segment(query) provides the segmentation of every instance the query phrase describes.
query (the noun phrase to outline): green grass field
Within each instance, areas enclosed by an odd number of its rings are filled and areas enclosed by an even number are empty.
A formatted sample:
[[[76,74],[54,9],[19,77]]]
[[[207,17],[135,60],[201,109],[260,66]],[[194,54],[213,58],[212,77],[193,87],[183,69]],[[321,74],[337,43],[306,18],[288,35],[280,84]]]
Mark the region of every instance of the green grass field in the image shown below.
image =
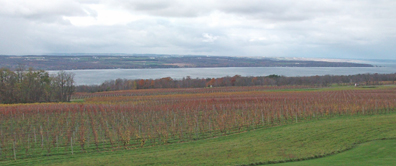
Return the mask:
[[[292,165],[396,165],[396,140],[392,140],[396,137],[396,114],[362,116],[345,116],[318,120],[268,128],[263,128],[252,131],[209,139],[144,148],[111,152],[102,152],[70,155],[46,156],[28,159],[22,159],[14,161],[1,161],[0,165],[234,165],[263,164],[275,162],[281,162],[306,159],[305,161],[292,162],[279,164]]]
[[[277,164],[277,166],[309,166],[313,165],[320,166],[347,166],[352,165],[367,166],[371,166],[376,165],[374,166],[385,165],[395,165],[396,161],[396,140],[376,140],[378,141],[373,141],[365,143],[359,145],[355,148],[345,152],[331,156],[323,158],[298,162],[293,162],[287,163]]]

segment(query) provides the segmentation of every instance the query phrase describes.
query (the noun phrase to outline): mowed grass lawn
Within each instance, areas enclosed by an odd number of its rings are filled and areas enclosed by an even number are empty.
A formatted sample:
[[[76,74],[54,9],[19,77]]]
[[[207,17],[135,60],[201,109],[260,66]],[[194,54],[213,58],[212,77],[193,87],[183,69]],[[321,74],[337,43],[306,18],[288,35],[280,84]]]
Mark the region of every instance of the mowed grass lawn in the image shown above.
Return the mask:
[[[375,140],[377,141],[372,141],[358,145],[357,147],[345,152],[341,153],[331,156],[312,160],[308,160],[300,162],[292,162],[281,164],[276,164],[276,166],[314,166],[312,165],[319,166],[347,166],[351,165],[366,166],[377,166],[382,165],[387,166],[391,166],[396,164],[396,140]]]
[[[395,146],[396,140],[391,140],[396,137],[396,113],[384,115],[348,116],[337,117],[275,127],[258,129],[243,133],[202,140],[129,150],[124,150],[112,152],[92,153],[70,155],[54,156],[45,156],[37,158],[27,159],[22,159],[14,161],[1,161],[0,165],[119,165],[232,165],[255,164],[264,163],[268,161],[282,161],[293,159],[313,158],[329,154],[340,153],[323,158],[290,163],[285,163],[288,165],[293,165],[297,164],[302,165],[358,165],[370,163],[377,165],[383,164],[388,165],[391,163],[395,164],[396,152]]]

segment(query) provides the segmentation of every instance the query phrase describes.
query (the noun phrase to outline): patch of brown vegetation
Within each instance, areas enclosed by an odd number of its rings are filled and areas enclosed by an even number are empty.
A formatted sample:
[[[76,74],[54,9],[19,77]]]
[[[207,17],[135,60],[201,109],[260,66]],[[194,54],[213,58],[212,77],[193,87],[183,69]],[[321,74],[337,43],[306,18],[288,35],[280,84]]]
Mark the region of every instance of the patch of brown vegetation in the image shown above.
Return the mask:
[[[183,63],[168,63],[170,64],[165,64],[163,65],[168,65],[182,67],[195,67],[197,66],[193,64]]]

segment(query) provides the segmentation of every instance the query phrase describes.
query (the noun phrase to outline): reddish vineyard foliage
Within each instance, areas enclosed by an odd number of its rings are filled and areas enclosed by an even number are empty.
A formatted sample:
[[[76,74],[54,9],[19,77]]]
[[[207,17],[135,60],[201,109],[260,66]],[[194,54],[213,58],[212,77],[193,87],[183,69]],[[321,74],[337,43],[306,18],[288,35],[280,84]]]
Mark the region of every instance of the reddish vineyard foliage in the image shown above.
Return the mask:
[[[86,93],[78,92],[71,97],[74,99],[82,99],[96,97],[104,97],[127,96],[144,96],[148,95],[171,94],[189,94],[204,93],[223,92],[227,92],[250,91],[256,91],[269,90],[292,89],[301,89],[314,88],[314,86],[246,86],[244,87],[228,87],[206,88],[180,88],[174,89],[176,88],[166,89],[150,89],[128,90],[112,91],[93,93]]]
[[[71,154],[98,151],[110,151],[120,149],[131,149],[213,137],[260,128],[326,117],[345,115],[361,115],[384,114],[395,111],[396,103],[396,88],[343,90],[297,90],[273,91],[267,88],[257,87],[232,87],[234,88],[194,89],[179,90],[175,89],[169,90],[145,91],[140,95],[133,96],[123,95],[112,97],[98,97],[87,99],[87,104],[48,104],[6,105],[0,106],[0,160],[34,157],[40,155]],[[128,90],[127,94],[133,92]]]

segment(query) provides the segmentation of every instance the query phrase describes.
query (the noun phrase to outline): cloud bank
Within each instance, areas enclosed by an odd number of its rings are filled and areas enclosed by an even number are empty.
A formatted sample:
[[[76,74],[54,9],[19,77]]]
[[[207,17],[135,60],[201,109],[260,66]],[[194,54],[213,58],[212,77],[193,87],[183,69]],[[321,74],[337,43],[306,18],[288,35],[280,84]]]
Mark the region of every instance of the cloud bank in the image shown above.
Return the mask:
[[[150,1],[136,0],[123,1],[119,0],[56,0],[52,1],[40,0],[0,0],[0,54],[16,55],[29,54],[74,53],[126,53],[187,54],[239,56],[304,57],[333,58],[375,58],[394,59],[396,51],[396,5],[396,1],[390,0],[353,0],[349,1],[327,0],[318,1],[310,0],[295,1],[291,0],[282,0],[278,1],[260,0],[241,1],[233,0],[209,0],[193,1],[171,0],[154,0]]]

